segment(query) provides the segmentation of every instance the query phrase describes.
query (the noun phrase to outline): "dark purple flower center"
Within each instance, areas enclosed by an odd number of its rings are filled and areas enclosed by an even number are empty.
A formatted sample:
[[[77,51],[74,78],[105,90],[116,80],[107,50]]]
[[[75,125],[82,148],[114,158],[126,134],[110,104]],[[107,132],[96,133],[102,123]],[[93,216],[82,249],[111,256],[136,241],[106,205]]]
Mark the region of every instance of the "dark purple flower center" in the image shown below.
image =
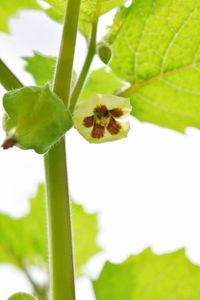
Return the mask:
[[[111,109],[113,110],[108,110],[106,106],[104,105],[99,105],[93,110],[94,114],[90,116],[84,118],[83,123],[83,125],[87,128],[93,127],[92,128],[91,135],[94,139],[95,138],[99,139],[105,136],[105,130],[109,130],[108,131],[111,135],[115,135],[119,133],[121,126],[115,119],[120,117],[123,115],[123,111],[121,109],[117,108]]]

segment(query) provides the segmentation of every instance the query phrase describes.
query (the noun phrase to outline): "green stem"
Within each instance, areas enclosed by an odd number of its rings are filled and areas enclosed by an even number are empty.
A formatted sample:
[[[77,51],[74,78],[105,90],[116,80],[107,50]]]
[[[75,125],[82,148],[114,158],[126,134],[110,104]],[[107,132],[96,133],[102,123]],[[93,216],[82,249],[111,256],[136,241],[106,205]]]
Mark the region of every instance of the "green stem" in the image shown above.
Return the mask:
[[[72,77],[73,67],[74,52],[76,43],[76,39],[79,13],[81,0],[69,0],[66,14],[65,18],[63,31],[59,57],[57,63],[57,70],[55,74],[54,85],[54,91],[64,102],[68,107],[69,98],[70,94]]]
[[[10,90],[22,87],[23,86],[19,79],[15,76],[5,63],[0,59],[0,82],[2,85],[6,90]]]
[[[82,90],[88,74],[90,67],[91,64],[96,51],[96,40],[97,26],[97,22],[96,22],[92,25],[92,29],[89,43],[87,56],[86,57],[83,67],[76,84],[71,96],[70,101],[70,105],[69,110],[70,108],[71,113],[73,113],[75,107]]]
[[[71,225],[70,208],[68,188],[67,167],[66,163],[65,144],[64,138],[52,148],[45,156],[46,188],[47,192],[47,216],[49,251],[49,262],[50,282],[51,300],[75,300],[73,254],[72,244]],[[69,0],[68,2],[67,11],[64,23],[63,33],[59,57],[58,59],[54,82],[54,91],[65,103],[67,107],[70,93],[74,53],[76,38],[80,5],[80,0]]]

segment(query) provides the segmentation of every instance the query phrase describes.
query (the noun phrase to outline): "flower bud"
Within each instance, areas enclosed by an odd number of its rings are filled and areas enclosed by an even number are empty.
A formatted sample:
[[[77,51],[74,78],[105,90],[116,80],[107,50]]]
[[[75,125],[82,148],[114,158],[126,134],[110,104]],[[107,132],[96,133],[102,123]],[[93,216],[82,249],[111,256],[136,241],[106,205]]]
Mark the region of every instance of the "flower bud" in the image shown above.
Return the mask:
[[[110,46],[105,43],[99,43],[97,46],[97,53],[99,57],[102,61],[104,64],[108,64],[111,58],[112,54],[112,52]]]

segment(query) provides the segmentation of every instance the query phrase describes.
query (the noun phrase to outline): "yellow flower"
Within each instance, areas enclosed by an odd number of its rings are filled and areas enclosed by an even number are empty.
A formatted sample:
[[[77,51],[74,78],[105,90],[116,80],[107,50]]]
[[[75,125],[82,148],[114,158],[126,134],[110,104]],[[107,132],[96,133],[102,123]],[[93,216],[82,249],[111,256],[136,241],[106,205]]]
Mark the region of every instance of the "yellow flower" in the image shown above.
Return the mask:
[[[83,137],[91,143],[99,143],[116,140],[126,137],[128,133],[129,129],[129,123],[121,120],[125,118],[130,114],[132,108],[131,107],[129,99],[112,95],[104,95],[98,94],[85,101],[79,104],[76,108],[73,116],[74,126],[79,132]]]

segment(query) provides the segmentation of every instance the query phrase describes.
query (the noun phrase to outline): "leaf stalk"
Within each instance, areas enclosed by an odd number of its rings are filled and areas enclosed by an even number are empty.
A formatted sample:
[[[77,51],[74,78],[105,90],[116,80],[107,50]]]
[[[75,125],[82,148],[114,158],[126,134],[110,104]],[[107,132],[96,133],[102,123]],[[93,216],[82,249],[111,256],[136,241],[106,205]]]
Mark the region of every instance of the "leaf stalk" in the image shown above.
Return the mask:
[[[72,114],[76,105],[82,90],[88,74],[93,58],[96,52],[96,43],[97,25],[97,21],[95,21],[92,25],[91,35],[90,38],[88,48],[88,50],[84,64],[78,79],[73,90],[70,100],[70,104],[69,109]]]

